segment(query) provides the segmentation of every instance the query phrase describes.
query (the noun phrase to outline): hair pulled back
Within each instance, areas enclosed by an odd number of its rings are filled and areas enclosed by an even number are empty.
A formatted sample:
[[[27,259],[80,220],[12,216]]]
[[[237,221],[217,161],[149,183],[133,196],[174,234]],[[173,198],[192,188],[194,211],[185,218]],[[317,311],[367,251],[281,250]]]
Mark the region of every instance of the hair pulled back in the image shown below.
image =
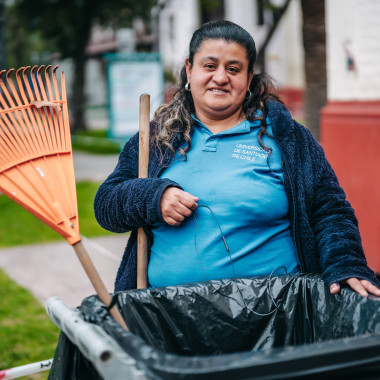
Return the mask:
[[[248,72],[252,72],[257,55],[255,43],[251,35],[244,29],[238,25],[226,20],[221,20],[217,21],[213,21],[206,23],[196,30],[193,35],[189,45],[189,61],[192,65],[193,63],[195,53],[199,51],[201,44],[206,40],[212,39],[215,40],[223,40],[227,42],[233,42],[238,44],[245,48],[247,57],[249,61]]]
[[[193,127],[194,121],[190,114],[195,114],[195,110],[191,92],[184,89],[187,82],[186,68],[184,64],[180,71],[179,78],[172,98],[170,102],[158,108],[155,114],[154,119],[156,126],[155,132],[153,137],[154,143],[158,148],[162,156],[167,147],[174,154],[180,143],[185,142],[179,150],[179,153],[186,157],[186,152],[191,148],[191,134]],[[232,22],[223,20],[209,22],[204,24],[198,29],[194,33],[189,45],[189,53],[188,58],[191,65],[194,61],[194,56],[199,50],[203,42],[210,39],[219,40],[236,43],[245,48],[248,61],[248,72],[252,73],[257,55],[255,43],[251,35],[244,29],[238,25]],[[242,105],[242,109],[245,116],[250,121],[259,119],[262,120],[261,127],[258,136],[259,142],[262,147],[270,153],[271,149],[266,147],[262,142],[262,136],[265,135],[272,137],[266,132],[266,117],[268,112],[267,103],[270,98],[280,101],[277,95],[275,95],[275,87],[271,78],[267,73],[254,74],[250,87],[251,96],[245,98]]]

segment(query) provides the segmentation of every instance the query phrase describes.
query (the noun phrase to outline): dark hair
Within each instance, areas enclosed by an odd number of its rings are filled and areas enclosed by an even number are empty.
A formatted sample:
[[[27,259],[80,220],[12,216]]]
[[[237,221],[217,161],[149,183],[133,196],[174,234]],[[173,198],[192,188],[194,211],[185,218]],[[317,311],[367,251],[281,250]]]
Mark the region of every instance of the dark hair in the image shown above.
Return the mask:
[[[255,43],[251,35],[244,29],[238,25],[226,20],[219,20],[217,21],[211,21],[204,24],[198,29],[194,33],[189,45],[189,54],[188,58],[190,63],[193,64],[194,55],[199,49],[202,43],[207,39],[224,40],[227,42],[234,42],[244,47],[249,61],[248,72],[252,72],[257,55]]]
[[[184,141],[187,145],[184,149],[180,149],[180,153],[186,156],[186,152],[191,148],[191,132],[194,121],[190,115],[195,112],[194,104],[191,92],[184,89],[187,82],[186,68],[184,64],[179,75],[179,80],[172,99],[169,104],[161,106],[156,112],[155,117],[157,128],[154,139],[161,152],[163,151],[163,147],[167,145],[174,154],[175,148],[179,142]],[[257,55],[255,43],[251,35],[244,29],[238,25],[226,20],[206,22],[198,29],[194,32],[189,45],[189,63],[193,64],[194,56],[204,41],[209,39],[222,40],[236,43],[244,47],[246,51],[249,63],[248,68],[249,73],[253,71],[254,65]],[[261,126],[258,135],[258,139],[262,148],[271,153],[272,149],[265,146],[262,142],[263,135],[271,136],[267,131],[267,126],[266,119],[268,112],[267,104],[270,99],[274,99],[281,102],[279,98],[275,93],[276,89],[272,78],[266,73],[254,74],[250,87],[250,96],[245,98],[241,107],[248,121],[257,120],[261,120]]]

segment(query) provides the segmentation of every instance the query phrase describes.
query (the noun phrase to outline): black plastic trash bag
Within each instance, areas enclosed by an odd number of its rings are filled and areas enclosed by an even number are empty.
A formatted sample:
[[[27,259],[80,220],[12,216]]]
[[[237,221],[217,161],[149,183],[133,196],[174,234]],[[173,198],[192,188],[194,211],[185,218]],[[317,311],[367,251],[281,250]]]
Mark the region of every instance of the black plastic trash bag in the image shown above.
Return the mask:
[[[332,295],[320,277],[315,275],[284,275],[286,276],[213,281],[182,286],[120,292],[115,294],[117,303],[130,332],[124,331],[109,315],[103,304],[94,296],[85,299],[80,308],[82,318],[101,326],[120,346],[129,355],[135,360],[151,379],[280,379],[305,378],[380,379],[380,298],[373,297],[365,298],[346,288],[337,295]],[[96,379],[95,370],[65,336],[61,334],[49,379]]]

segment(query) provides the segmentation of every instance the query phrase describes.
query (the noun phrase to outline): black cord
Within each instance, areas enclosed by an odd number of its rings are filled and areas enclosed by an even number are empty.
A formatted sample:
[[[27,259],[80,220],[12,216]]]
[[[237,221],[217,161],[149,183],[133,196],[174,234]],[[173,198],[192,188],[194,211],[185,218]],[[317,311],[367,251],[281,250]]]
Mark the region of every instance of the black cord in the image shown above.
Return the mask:
[[[248,306],[239,287],[237,283],[236,275],[231,254],[221,227],[214,213],[210,207],[205,205],[198,205],[198,208],[201,207],[207,208],[210,212],[215,221],[219,228],[226,250],[228,252],[231,265],[233,273],[233,281],[237,288],[244,305],[240,304],[237,299],[223,293],[216,289],[212,283],[208,278],[202,264],[202,262],[197,246],[197,233],[198,225],[196,216],[194,211],[193,216],[195,223],[195,227],[194,242],[195,250],[199,260],[201,269],[206,279],[210,284],[215,292],[227,298],[234,300],[240,307],[245,308],[256,315],[261,316],[268,316],[272,314],[278,310],[279,306],[274,299],[271,289],[269,286],[269,284],[274,273],[280,268],[284,268],[287,275],[287,271],[285,266],[281,266],[272,270],[271,274],[267,280],[267,290],[272,302],[275,306],[275,309],[267,313],[258,313]]]
[[[117,303],[118,299],[117,293],[116,295],[115,293],[112,297],[110,304],[107,306],[105,306],[105,309],[110,312],[110,311],[115,304]]]

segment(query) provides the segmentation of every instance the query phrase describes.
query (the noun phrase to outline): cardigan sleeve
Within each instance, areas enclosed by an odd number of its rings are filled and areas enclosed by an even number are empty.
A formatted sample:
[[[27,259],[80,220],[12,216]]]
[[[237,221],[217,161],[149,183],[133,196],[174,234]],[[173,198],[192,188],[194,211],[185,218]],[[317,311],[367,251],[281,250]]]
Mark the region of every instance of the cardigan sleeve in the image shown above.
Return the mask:
[[[319,174],[315,180],[315,185],[313,190],[312,217],[312,227],[317,240],[321,266],[324,279],[329,286],[333,283],[342,281],[352,277],[368,280],[377,286],[379,286],[373,271],[368,267],[362,246],[360,234],[358,226],[358,222],[353,209],[347,200],[344,190],[340,187],[338,180],[332,168],[326,158],[322,148],[318,144],[315,149],[315,153],[317,157],[318,169],[315,171]]]
[[[145,226],[149,226],[158,222],[163,222],[160,206],[161,197],[166,188],[171,186],[180,187],[179,185],[169,179],[149,178],[138,178],[138,134],[135,134],[126,144],[119,157],[118,163],[115,169],[99,188],[95,196],[94,203],[94,208],[95,216],[99,224],[104,228],[113,232],[121,233]]]

